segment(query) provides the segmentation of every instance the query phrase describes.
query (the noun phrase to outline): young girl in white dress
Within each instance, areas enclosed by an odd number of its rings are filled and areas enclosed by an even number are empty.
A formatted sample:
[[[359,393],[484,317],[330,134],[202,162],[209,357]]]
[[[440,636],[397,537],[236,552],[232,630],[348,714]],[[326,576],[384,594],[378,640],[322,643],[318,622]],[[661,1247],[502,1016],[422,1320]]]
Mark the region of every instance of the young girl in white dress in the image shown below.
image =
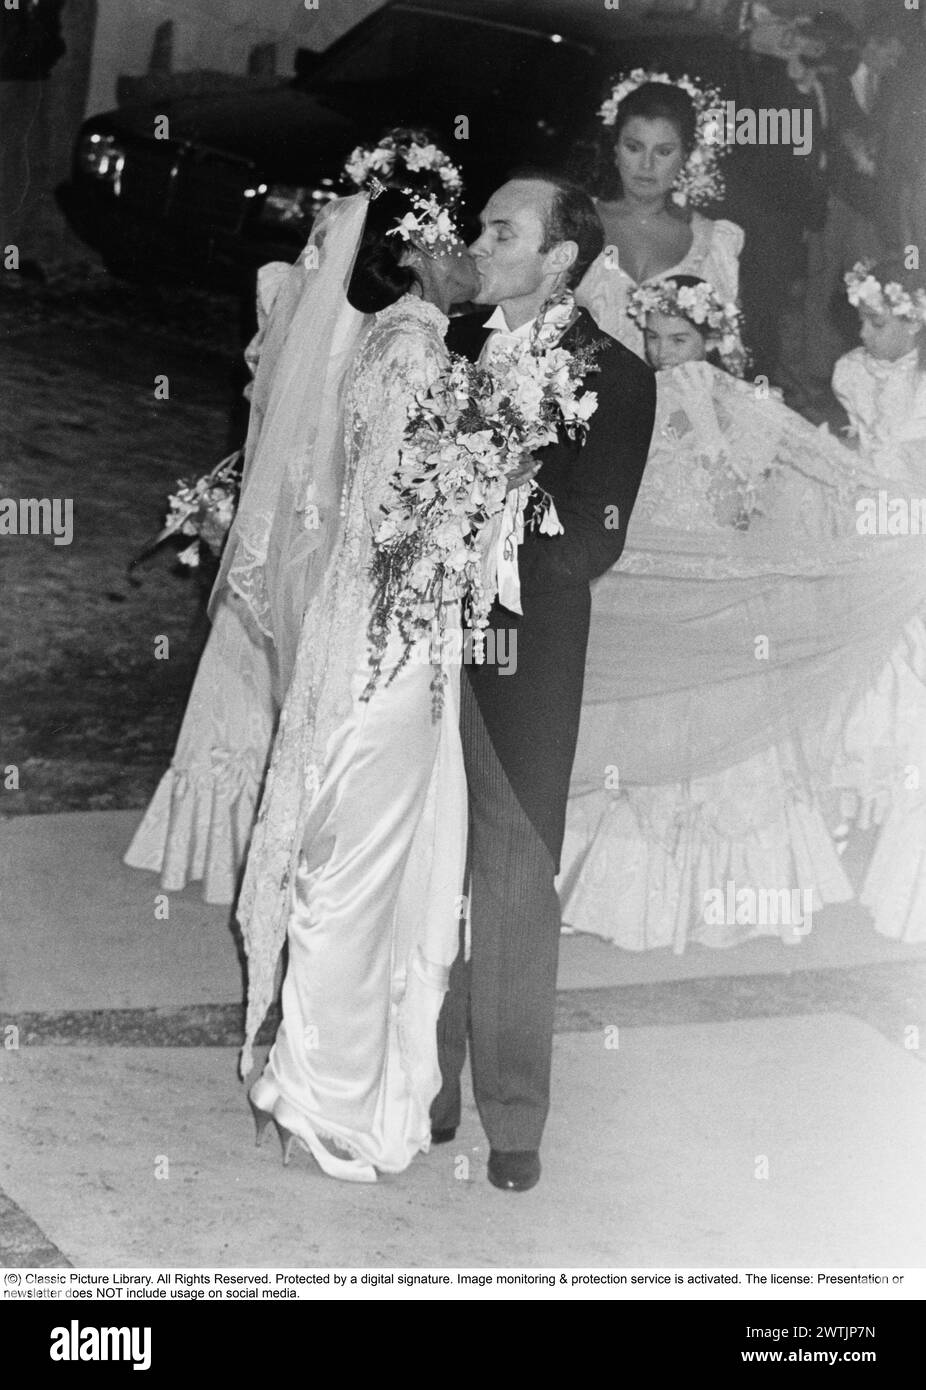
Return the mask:
[[[710,286],[690,278],[642,287],[632,301],[658,374],[658,408],[652,448],[621,561],[593,587],[592,622],[583,709],[559,884],[565,923],[632,949],[732,945],[756,935],[778,935],[786,944],[801,942],[819,908],[856,896],[829,828],[839,819],[833,804],[835,748],[856,700],[864,696],[926,596],[923,549],[885,540],[880,549],[856,532],[856,503],[873,481],[840,442],[816,430],[767,390],[730,374],[743,368],[735,321]],[[887,731],[908,763],[926,751],[926,686],[905,688],[921,724],[899,716]],[[857,733],[870,747],[885,734],[883,724]],[[749,895],[765,892],[768,911],[760,912]]]
[[[926,731],[920,695],[926,678],[926,632],[917,618],[906,625],[903,635],[874,685],[856,704],[839,729],[834,782],[845,789],[840,799],[840,837],[876,831],[878,840],[859,894],[882,934],[906,941],[926,940],[926,795],[920,781],[926,782]],[[867,497],[865,529],[907,530],[926,522],[926,276],[897,258],[878,265],[861,261],[845,276],[848,296],[860,314],[862,346],[843,356],[835,366],[833,388],[850,419],[849,437],[860,458],[880,475],[884,482]]]
[[[739,259],[745,237],[741,228],[727,219],[713,220],[691,209],[720,195],[723,187],[717,164],[721,148],[709,112],[720,107],[720,94],[684,79],[674,83],[665,74],[637,71],[618,80],[599,114],[605,131],[600,168],[591,174],[599,195],[595,203],[605,229],[606,245],[581,282],[576,301],[588,309],[600,327],[641,356],[645,356],[642,328],[627,308],[636,287],[687,273],[711,282],[725,303],[737,302],[739,294]]]
[[[875,266],[860,261],[846,277],[849,300],[860,314],[862,345],[843,356],[836,364],[832,381],[834,393],[849,415],[851,435],[863,459],[881,475],[914,485],[926,492],[926,276],[920,270],[908,270],[900,260]]]

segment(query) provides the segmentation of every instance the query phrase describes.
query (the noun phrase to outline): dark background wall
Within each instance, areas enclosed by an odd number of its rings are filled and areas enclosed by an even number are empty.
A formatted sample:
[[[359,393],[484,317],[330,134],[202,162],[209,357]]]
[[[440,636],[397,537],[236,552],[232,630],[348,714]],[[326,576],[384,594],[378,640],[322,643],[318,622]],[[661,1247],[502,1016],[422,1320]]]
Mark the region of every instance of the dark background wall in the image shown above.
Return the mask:
[[[74,257],[85,258],[88,250],[72,236],[54,202],[53,188],[67,176],[75,132],[83,117],[88,88],[98,0],[61,0],[48,6],[42,24],[23,25],[23,13],[0,11],[0,249],[13,244],[19,248],[20,260],[49,264]],[[53,39],[58,31],[65,50],[55,58],[62,45]],[[40,73],[49,60],[52,65],[44,79]]]

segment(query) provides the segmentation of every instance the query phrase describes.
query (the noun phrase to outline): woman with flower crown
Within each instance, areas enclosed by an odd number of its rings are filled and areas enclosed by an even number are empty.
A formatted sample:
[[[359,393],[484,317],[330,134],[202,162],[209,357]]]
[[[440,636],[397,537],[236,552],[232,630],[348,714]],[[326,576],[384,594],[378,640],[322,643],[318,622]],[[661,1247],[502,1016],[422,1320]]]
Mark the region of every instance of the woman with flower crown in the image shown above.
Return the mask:
[[[618,79],[598,114],[604,131],[589,179],[606,235],[606,247],[587,272],[577,292],[577,302],[587,308],[601,328],[644,357],[641,329],[628,312],[629,299],[636,287],[684,273],[710,281],[725,302],[737,301],[739,292],[739,257],[744,243],[743,229],[728,220],[712,220],[693,209],[723,195],[719,161],[724,152],[717,115],[722,103],[719,92],[684,77],[675,81],[663,73],[638,69]]]
[[[585,693],[558,889],[565,923],[632,949],[731,945],[765,933],[799,944],[820,907],[856,896],[842,858],[846,795],[853,794],[883,824],[860,894],[881,933],[907,940],[922,939],[926,921],[926,793],[904,782],[904,768],[926,766],[926,684],[915,654],[926,650],[924,538],[871,536],[858,525],[865,504],[883,482],[844,446],[788,409],[775,392],[744,382],[737,309],[695,277],[673,277],[637,289],[629,303],[657,373],[658,420],[623,559],[594,586]],[[890,864],[901,872],[891,893],[884,881]],[[763,915],[755,910],[759,892],[774,906]],[[874,882],[891,906],[885,911],[872,890]]]
[[[276,700],[282,705],[237,907],[248,963],[248,1004],[242,1076],[250,1072],[256,1035],[271,1003],[284,940],[288,954],[282,988],[282,1021],[265,1066],[248,1092],[259,1140],[270,1122],[278,1129],[286,1163],[295,1145],[307,1149],[326,1175],[360,1183],[403,1169],[430,1143],[429,1107],[440,1085],[435,1026],[457,948],[467,826],[467,798],[458,724],[459,655],[451,642],[436,650],[426,634],[411,645],[393,620],[374,633],[373,544],[410,412],[449,362],[444,340],[451,303],[468,300],[475,288],[474,270],[453,220],[462,180],[447,156],[420,132],[399,130],[352,156],[346,173],[358,191],[325,207],[299,260],[283,272],[265,327],[256,368],[240,502],[227,541],[211,605],[217,627],[228,610],[258,652],[269,654]],[[216,665],[198,683],[196,720],[205,739],[215,727],[212,709],[236,698],[245,744],[251,689],[215,689]],[[459,603],[445,605],[443,628],[460,627]],[[442,678],[442,705],[434,701],[435,662]]]

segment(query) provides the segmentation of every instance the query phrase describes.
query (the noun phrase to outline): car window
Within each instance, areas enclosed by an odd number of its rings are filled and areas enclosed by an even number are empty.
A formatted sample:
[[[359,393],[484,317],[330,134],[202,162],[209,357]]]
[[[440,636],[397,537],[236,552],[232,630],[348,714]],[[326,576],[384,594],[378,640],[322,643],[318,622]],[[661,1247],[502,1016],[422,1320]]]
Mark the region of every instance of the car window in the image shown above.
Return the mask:
[[[384,13],[379,22],[358,33],[354,42],[345,44],[310,80],[313,85],[326,89],[342,84],[396,82],[405,86],[418,84],[441,98],[441,105],[465,112],[468,106],[492,101],[513,110],[537,106],[539,94],[555,92],[561,94],[586,88],[592,57],[588,50],[565,40],[555,42],[548,36],[492,27],[466,18],[397,10]]]

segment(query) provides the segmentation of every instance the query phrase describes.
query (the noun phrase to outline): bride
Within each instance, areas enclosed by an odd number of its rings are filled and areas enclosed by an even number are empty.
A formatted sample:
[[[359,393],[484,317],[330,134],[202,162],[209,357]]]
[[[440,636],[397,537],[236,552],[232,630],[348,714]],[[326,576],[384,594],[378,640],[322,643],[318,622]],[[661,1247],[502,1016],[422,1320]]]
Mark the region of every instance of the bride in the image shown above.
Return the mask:
[[[272,315],[253,390],[266,405],[217,584],[239,595],[255,625],[271,643],[285,697],[237,909],[248,957],[248,1016],[241,1074],[250,1071],[254,1038],[269,1006],[284,936],[289,950],[282,992],[283,1020],[263,1072],[249,1090],[259,1138],[270,1121],[278,1128],[286,1162],[295,1143],[308,1149],[326,1174],[352,1181],[375,1182],[377,1171],[400,1172],[430,1141],[429,1106],[440,1084],[434,1028],[457,947],[466,835],[466,789],[457,723],[459,666],[449,669],[442,715],[432,709],[432,653],[425,637],[404,661],[399,631],[390,629],[377,687],[369,693],[372,534],[387,481],[394,471],[410,406],[446,365],[445,331],[450,303],[470,297],[473,269],[450,216],[460,186],[457,171],[434,145],[397,147],[394,141],[358,154],[370,191],[337,200],[326,208]]]
[[[565,923],[632,949],[700,944],[724,947],[763,933],[797,944],[810,928],[814,910],[855,897],[833,832],[850,792],[877,809],[879,840],[859,895],[881,933],[904,940],[922,939],[921,894],[924,793],[908,773],[926,759],[926,631],[919,616],[926,604],[922,538],[873,538],[857,531],[858,504],[881,486],[837,440],[814,429],[771,394],[730,374],[741,366],[735,319],[710,286],[691,276],[637,290],[631,303],[658,374],[658,408],[651,450],[622,560],[595,585],[584,701],[558,889]],[[762,920],[749,911],[749,894],[759,891],[802,907]],[[892,864],[897,889],[878,898],[873,886],[886,863]],[[853,759],[845,758],[845,730],[854,729]]]

